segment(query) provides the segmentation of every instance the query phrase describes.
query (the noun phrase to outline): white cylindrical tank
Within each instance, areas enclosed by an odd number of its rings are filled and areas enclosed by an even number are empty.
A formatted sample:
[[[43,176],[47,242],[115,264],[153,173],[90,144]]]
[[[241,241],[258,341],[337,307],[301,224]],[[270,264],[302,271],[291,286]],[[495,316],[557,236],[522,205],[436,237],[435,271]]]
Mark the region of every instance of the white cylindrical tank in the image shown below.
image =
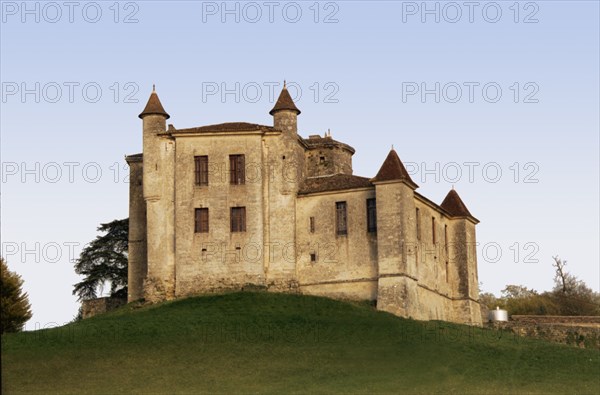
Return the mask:
[[[508,314],[506,310],[501,309],[498,307],[496,307],[496,310],[491,310],[489,311],[488,320],[492,322],[504,321],[508,321]]]

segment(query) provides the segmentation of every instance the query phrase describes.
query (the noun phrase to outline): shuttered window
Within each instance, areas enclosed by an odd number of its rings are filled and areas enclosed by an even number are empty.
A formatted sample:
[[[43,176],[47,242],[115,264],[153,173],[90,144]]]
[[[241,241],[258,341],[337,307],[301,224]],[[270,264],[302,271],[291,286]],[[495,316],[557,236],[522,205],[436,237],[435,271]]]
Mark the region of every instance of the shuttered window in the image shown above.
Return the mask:
[[[202,186],[208,185],[208,156],[194,156],[195,168],[195,184]]]
[[[237,185],[245,184],[245,159],[244,155],[230,155],[230,184]]]
[[[246,212],[245,207],[232,207],[230,215],[231,221],[231,232],[246,232]]]
[[[195,208],[195,233],[208,233],[209,229],[209,208]]]

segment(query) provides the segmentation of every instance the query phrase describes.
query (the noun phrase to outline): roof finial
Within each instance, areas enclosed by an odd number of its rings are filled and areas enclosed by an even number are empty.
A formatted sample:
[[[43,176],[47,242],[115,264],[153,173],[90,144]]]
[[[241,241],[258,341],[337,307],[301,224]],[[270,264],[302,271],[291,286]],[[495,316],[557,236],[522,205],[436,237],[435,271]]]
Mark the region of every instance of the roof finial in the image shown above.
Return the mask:
[[[283,89],[287,89],[286,84],[286,80],[284,79]]]
[[[153,92],[155,92],[155,84],[153,84]]]
[[[391,150],[394,150],[394,147],[392,143],[391,146]]]
[[[452,190],[454,190],[454,184],[452,184]]]

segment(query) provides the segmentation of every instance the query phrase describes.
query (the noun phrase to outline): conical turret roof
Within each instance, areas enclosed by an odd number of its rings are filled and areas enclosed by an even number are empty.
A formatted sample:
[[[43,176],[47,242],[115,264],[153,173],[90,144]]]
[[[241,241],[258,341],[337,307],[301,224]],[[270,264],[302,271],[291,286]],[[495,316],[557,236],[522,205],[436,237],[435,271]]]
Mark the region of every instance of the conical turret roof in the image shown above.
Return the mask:
[[[443,201],[440,206],[449,213],[452,217],[473,217],[460,197],[457,192],[453,189],[451,189]]]
[[[397,180],[406,182],[415,189],[419,186],[413,182],[405,167],[394,149],[392,148],[382,165],[376,176],[371,180],[372,182],[389,181]]]
[[[277,111],[288,110],[295,111],[298,116],[301,112],[296,106],[292,99],[286,86],[285,81],[283,88],[275,105],[272,110],[268,113],[273,116]]]
[[[147,115],[163,115],[166,119],[170,119],[170,115],[165,111],[155,90],[153,85],[153,90],[145,107],[143,111],[139,114],[139,118],[143,118]]]

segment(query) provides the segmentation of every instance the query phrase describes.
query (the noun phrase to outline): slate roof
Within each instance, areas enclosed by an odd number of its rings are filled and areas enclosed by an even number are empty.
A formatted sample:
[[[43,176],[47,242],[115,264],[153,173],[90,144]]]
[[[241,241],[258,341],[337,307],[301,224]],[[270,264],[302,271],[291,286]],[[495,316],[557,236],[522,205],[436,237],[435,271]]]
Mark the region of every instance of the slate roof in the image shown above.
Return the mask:
[[[171,116],[165,111],[155,90],[153,89],[148,101],[143,111],[139,114],[139,118],[143,118],[144,116],[153,114],[154,115],[158,114],[159,115],[164,115],[168,120]]]
[[[418,188],[418,184],[414,183],[400,159],[393,148],[389,153],[377,174],[371,181],[375,182],[384,181],[400,180],[405,181],[415,188]]]
[[[298,194],[306,194],[331,191],[338,191],[357,188],[373,187],[373,185],[368,178],[353,175],[341,174],[335,174],[337,175],[312,177],[306,179],[299,189]]]

